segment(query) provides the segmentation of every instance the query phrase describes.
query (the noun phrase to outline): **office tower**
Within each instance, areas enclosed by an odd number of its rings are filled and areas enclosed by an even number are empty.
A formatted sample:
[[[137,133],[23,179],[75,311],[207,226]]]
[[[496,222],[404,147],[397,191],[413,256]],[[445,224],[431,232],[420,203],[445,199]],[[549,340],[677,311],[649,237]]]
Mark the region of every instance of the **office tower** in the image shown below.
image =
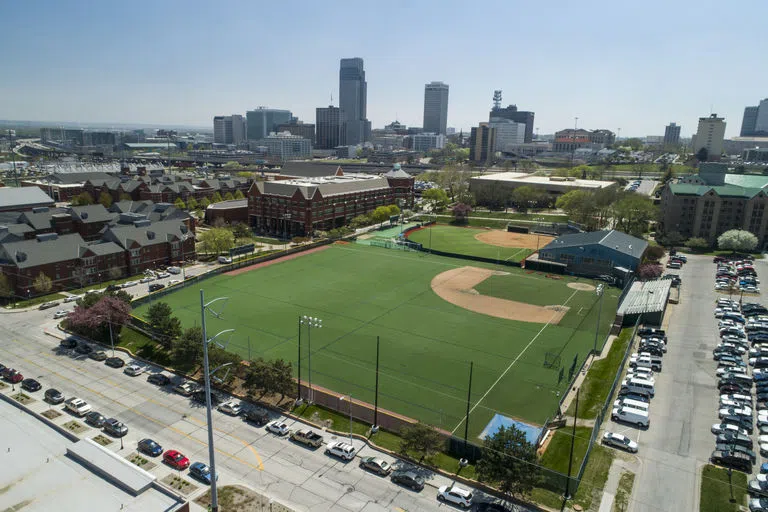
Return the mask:
[[[339,107],[344,113],[343,123],[345,131],[346,145],[352,145],[360,144],[370,139],[370,123],[367,119],[367,84],[365,77],[363,58],[348,58],[340,60],[339,89]]]
[[[423,129],[425,133],[446,134],[449,90],[449,86],[442,82],[433,82],[425,85],[424,102]]]
[[[263,107],[259,107],[246,113],[247,125],[247,136],[248,140],[259,140],[268,136],[271,132],[275,132],[278,125],[289,122],[293,116],[289,110],[274,109]]]
[[[723,151],[723,145],[726,123],[723,118],[717,117],[717,114],[712,114],[708,117],[699,118],[697,131],[693,141],[693,146],[694,154],[697,154],[704,147],[707,151],[707,161],[715,161],[719,160]]]
[[[315,148],[320,149],[333,149],[346,143],[346,134],[343,128],[343,119],[344,113],[339,107],[329,106],[328,108],[316,108],[316,121],[315,126],[316,130],[315,139]]]
[[[480,123],[478,127],[471,128],[470,145],[469,161],[485,163],[493,160],[496,151],[495,144],[496,133],[495,128],[486,123]]]
[[[214,143],[221,144],[238,144],[246,140],[246,124],[243,115],[232,115],[230,116],[216,116],[213,118],[214,130]]]
[[[515,145],[524,143],[526,124],[520,123],[503,118],[496,117],[492,117],[489,124],[495,131],[495,147],[497,151],[512,152]]]
[[[742,124],[740,132],[740,136],[745,137],[749,137],[754,136],[756,129],[757,119],[759,110],[759,106],[749,106],[745,108],[743,118]]]
[[[758,107],[758,112],[756,117],[755,130],[755,134],[761,136],[768,136],[768,99],[762,99]]]
[[[305,123],[294,117],[290,122],[278,125],[276,131],[279,133],[288,132],[294,135],[300,136],[309,140],[314,144],[315,140],[315,125],[310,123]]]
[[[515,122],[522,123],[526,125],[524,140],[525,144],[533,141],[534,118],[535,116],[534,112],[526,111],[519,111],[516,105],[509,105],[503,108],[500,106],[501,102],[501,90],[494,91],[493,102],[494,100],[494,106],[489,115],[489,121],[493,118],[501,118],[508,119]]]
[[[445,135],[432,133],[423,133],[410,136],[413,150],[419,152],[427,152],[433,149],[443,149],[445,145]]]
[[[675,146],[679,144],[680,132],[681,127],[673,122],[666,126],[665,131],[663,142],[664,146]]]

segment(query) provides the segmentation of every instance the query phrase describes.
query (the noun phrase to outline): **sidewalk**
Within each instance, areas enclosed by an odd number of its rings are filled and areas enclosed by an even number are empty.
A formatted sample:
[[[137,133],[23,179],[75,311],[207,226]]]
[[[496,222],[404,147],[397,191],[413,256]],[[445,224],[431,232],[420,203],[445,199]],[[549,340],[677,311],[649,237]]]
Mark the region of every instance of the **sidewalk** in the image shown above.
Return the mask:
[[[608,477],[604,489],[598,512],[612,512],[616,494],[618,489],[619,480],[624,472],[636,473],[636,468],[632,464],[618,457],[613,460],[609,470]]]

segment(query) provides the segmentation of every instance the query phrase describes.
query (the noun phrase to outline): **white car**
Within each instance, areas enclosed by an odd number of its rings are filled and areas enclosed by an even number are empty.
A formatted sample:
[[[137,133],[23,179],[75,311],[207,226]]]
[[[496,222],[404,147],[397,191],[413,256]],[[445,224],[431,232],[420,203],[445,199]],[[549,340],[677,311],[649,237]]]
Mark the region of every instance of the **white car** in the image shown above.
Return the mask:
[[[237,416],[241,413],[242,409],[241,404],[233,400],[230,400],[219,405],[218,409],[222,412],[233,416]]]
[[[457,505],[462,508],[470,508],[472,504],[473,495],[471,491],[452,484],[451,486],[441,486],[438,490],[437,497],[438,501],[451,503]]]
[[[741,428],[736,425],[728,423],[718,423],[712,425],[711,430],[712,434],[718,435],[726,433],[730,433],[736,435],[743,435],[747,436],[749,435],[745,429]]]
[[[157,274],[157,279],[162,279],[170,277],[170,273],[166,272],[162,272]]]
[[[88,413],[91,412],[92,408],[88,403],[81,399],[74,397],[72,397],[65,402],[65,408],[70,411],[74,414],[80,417],[84,416]]]
[[[626,450],[632,453],[637,453],[638,449],[638,444],[629,438],[621,434],[610,432],[606,432],[602,438],[602,443],[609,446]]]
[[[752,412],[751,407],[751,402],[747,403],[740,400],[736,400],[724,399],[721,396],[719,407],[722,408],[729,408],[729,407],[738,409],[740,408],[744,409],[749,410],[750,414]]]
[[[725,394],[727,395],[721,395],[720,398],[721,403],[724,403],[724,401],[733,401],[745,403],[751,406],[752,402],[752,397],[747,395],[739,394],[729,394],[731,395]]]
[[[76,301],[83,297],[81,296],[83,295],[70,295],[63,300],[63,302],[67,303]]]
[[[179,283],[182,281],[179,279],[172,279],[168,281],[168,285],[174,285]]]
[[[739,408],[731,407],[727,407],[719,409],[718,413],[720,418],[727,416],[737,416],[749,418],[752,418],[752,409],[748,407]]]
[[[286,436],[289,432],[288,425],[284,422],[277,420],[275,420],[266,425],[266,430],[280,436]]]
[[[129,281],[127,282],[122,284],[121,287],[122,288],[128,288],[134,286],[138,284],[138,281]]]
[[[727,373],[736,373],[746,375],[746,368],[739,366],[733,366],[731,367],[721,367],[717,368],[716,373],[718,377],[723,375]]]
[[[723,308],[719,307],[716,307],[714,311],[714,316],[717,318],[721,318],[724,314]]]
[[[147,283],[152,281],[155,279],[152,277],[148,276],[139,280],[139,283]]]
[[[327,444],[326,447],[325,453],[329,455],[333,455],[340,458],[344,460],[351,460],[355,457],[356,449],[349,443],[341,441],[334,441]]]
[[[142,374],[145,370],[146,369],[142,366],[136,365],[137,364],[134,364],[127,366],[124,371],[124,373],[130,376],[134,376],[134,377]]]
[[[57,310],[54,315],[54,319],[57,319],[65,317],[68,315],[68,312],[63,310]]]

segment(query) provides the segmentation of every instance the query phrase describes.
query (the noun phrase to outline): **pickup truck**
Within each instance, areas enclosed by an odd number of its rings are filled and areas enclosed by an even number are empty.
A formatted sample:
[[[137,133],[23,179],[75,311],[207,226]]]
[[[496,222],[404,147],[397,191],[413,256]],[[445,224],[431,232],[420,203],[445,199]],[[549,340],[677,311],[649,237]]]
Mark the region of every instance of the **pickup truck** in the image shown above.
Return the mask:
[[[291,439],[309,446],[316,447],[321,447],[324,438],[320,435],[310,430],[298,430],[291,432],[290,437]]]

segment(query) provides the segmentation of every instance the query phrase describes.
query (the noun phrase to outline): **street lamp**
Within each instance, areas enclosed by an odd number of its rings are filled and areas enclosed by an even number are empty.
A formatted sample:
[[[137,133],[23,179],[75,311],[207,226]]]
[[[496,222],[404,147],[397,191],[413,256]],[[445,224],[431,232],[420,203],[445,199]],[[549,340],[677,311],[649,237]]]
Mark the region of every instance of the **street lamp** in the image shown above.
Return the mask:
[[[320,318],[303,315],[300,320],[300,324],[307,325],[308,331],[308,401],[311,405],[313,401],[313,392],[311,376],[311,334],[312,328],[322,328],[322,321]]]
[[[204,290],[200,288],[201,319],[202,337],[203,347],[205,388],[208,435],[209,464],[211,472],[211,512],[218,512],[218,500],[215,463],[215,456],[213,432],[210,378],[213,373],[221,368],[230,364],[228,363],[210,371],[209,366],[208,346],[223,334],[233,332],[235,329],[227,329],[220,332],[211,338],[207,338],[206,319],[206,310],[212,314],[217,318],[221,318],[220,314],[209,307],[219,300],[229,300],[225,297],[215,298],[206,304],[204,294]],[[224,348],[224,346],[217,343],[217,346]]]
[[[349,432],[350,444],[352,444],[352,420],[353,422],[352,413],[352,403],[353,403],[351,394],[350,394],[346,396],[340,396],[339,398],[339,402],[343,401],[348,400],[349,404]]]

